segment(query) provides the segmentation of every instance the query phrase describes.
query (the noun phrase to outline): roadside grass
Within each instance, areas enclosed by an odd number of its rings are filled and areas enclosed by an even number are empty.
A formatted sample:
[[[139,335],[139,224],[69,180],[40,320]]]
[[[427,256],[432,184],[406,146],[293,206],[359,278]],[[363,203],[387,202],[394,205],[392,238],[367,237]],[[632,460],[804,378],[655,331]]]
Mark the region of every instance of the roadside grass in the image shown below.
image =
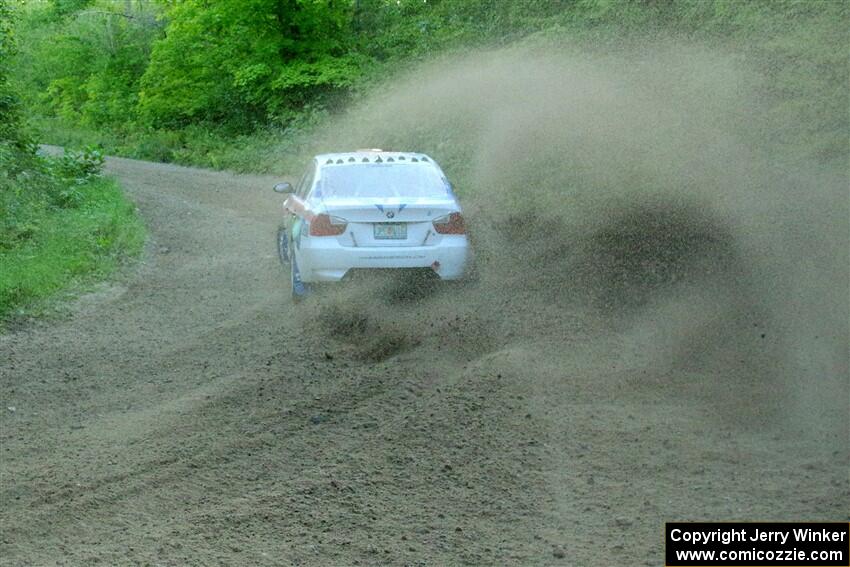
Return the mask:
[[[28,122],[31,129],[39,133],[39,138],[43,143],[69,148],[77,148],[94,145],[100,148],[104,154],[143,160],[246,173],[266,173],[281,172],[280,162],[281,152],[292,151],[309,139],[313,126],[291,126],[285,129],[267,126],[249,134],[234,134],[217,127],[205,125],[190,125],[180,129],[165,130],[134,128],[121,131],[107,127],[97,129],[71,124],[60,117],[32,116]]]
[[[74,208],[46,208],[34,212],[30,220],[39,227],[32,235],[15,246],[0,251],[0,320],[42,313],[50,297],[65,289],[75,291],[107,276],[130,257],[138,255],[142,249],[146,232],[141,219],[136,215],[134,205],[125,197],[116,181],[109,178],[97,178],[78,188],[84,197],[79,206]]]

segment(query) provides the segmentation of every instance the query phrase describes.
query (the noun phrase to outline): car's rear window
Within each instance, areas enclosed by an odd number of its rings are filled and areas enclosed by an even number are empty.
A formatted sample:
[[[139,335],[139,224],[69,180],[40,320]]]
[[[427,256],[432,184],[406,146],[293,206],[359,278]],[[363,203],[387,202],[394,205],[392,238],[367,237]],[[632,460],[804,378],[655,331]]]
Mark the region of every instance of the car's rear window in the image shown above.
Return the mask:
[[[357,197],[378,198],[407,197],[412,198],[445,197],[448,193],[448,186],[438,169],[426,164],[374,164],[364,164],[336,165],[323,168],[316,194],[323,198],[353,198]]]

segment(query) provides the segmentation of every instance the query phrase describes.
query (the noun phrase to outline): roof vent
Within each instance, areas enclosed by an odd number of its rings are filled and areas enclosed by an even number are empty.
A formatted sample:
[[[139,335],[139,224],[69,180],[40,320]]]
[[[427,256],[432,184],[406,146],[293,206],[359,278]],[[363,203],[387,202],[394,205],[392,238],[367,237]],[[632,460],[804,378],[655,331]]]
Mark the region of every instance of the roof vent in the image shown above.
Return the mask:
[[[368,157],[363,157],[362,162],[364,163],[368,163],[369,161]]]
[[[419,160],[417,158],[413,157],[411,159],[412,162],[418,162]]]
[[[403,156],[398,156],[398,160],[400,161],[404,161],[406,158]]]
[[[326,164],[333,164],[333,160],[332,159],[328,159],[326,162]]]
[[[393,162],[395,161],[392,157],[388,157],[386,161],[389,163],[389,162]]]
[[[337,164],[342,164],[344,163],[342,159],[341,158],[336,161]]]
[[[428,162],[430,160],[427,157],[423,156],[419,159],[424,162]]]
[[[382,163],[383,161],[380,156],[375,159],[375,163]]]
[[[355,161],[355,158],[353,157],[349,157],[348,160],[349,164],[350,163]]]

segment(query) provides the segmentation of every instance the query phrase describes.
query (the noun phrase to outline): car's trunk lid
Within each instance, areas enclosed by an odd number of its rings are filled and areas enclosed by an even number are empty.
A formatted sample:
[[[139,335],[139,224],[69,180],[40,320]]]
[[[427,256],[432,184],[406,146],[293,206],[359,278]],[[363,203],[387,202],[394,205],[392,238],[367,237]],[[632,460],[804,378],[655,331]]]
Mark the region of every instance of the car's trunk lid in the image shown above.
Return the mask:
[[[423,199],[407,200],[395,198],[388,198],[379,200],[370,199],[367,203],[360,199],[339,199],[322,201],[323,211],[330,215],[347,221],[345,233],[339,237],[339,242],[346,246],[425,246],[436,243],[437,239],[433,229],[433,220],[440,218],[458,210],[457,204],[452,199]]]

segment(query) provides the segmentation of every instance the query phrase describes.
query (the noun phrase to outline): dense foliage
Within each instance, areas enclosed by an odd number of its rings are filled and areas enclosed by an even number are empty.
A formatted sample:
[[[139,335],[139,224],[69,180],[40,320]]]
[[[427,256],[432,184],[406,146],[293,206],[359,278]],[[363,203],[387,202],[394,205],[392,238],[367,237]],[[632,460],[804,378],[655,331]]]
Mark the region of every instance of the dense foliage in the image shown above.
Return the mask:
[[[13,53],[13,39],[11,9],[5,0],[1,0],[0,5],[0,143],[5,145],[10,140],[17,138],[18,124],[19,118],[17,104],[17,99],[13,94],[8,83],[8,62]]]
[[[220,0],[212,3],[201,0],[188,0],[166,5],[161,17],[167,22],[163,36],[154,42],[150,63],[141,80],[139,112],[146,122],[157,125],[178,125],[199,121],[213,122],[220,121],[242,125],[273,119],[291,119],[305,104],[352,84],[359,71],[359,60],[346,43],[349,33],[350,8],[343,2],[319,2],[312,0]]]
[[[26,44],[17,66],[19,79],[34,108],[44,114],[62,118],[66,123],[97,128],[105,126],[127,130],[137,127],[177,127],[195,123],[220,124],[244,131],[271,120],[289,121],[307,104],[328,100],[353,84],[364,61],[350,46],[351,3],[308,0],[188,0],[153,4],[138,0],[123,2],[77,2],[77,10],[69,9],[66,3],[32,4],[25,13]]]
[[[127,11],[116,11],[119,4],[110,2],[101,6],[80,0],[57,0],[53,2],[28,4],[22,15],[21,36],[25,38],[16,61],[16,80],[29,108],[38,113],[58,117],[68,124],[97,127],[132,126],[135,120],[141,77],[148,65],[151,45],[160,28],[152,14],[144,10],[145,4],[127,2]]]
[[[748,0],[367,0],[54,0],[27,2],[22,10],[22,48],[12,72],[44,137],[58,143],[99,141],[111,151],[139,157],[251,169],[250,157],[239,155],[247,145],[261,146],[285,130],[291,135],[345,106],[351,97],[374,88],[410,64],[448,51],[515,43],[535,36],[557,43],[571,42],[593,50],[628,49],[630,43],[671,37],[729,51],[752,69],[752,83],[759,89],[782,136],[797,149],[820,159],[841,158],[846,151],[848,67],[846,61],[850,4],[839,0]]]

